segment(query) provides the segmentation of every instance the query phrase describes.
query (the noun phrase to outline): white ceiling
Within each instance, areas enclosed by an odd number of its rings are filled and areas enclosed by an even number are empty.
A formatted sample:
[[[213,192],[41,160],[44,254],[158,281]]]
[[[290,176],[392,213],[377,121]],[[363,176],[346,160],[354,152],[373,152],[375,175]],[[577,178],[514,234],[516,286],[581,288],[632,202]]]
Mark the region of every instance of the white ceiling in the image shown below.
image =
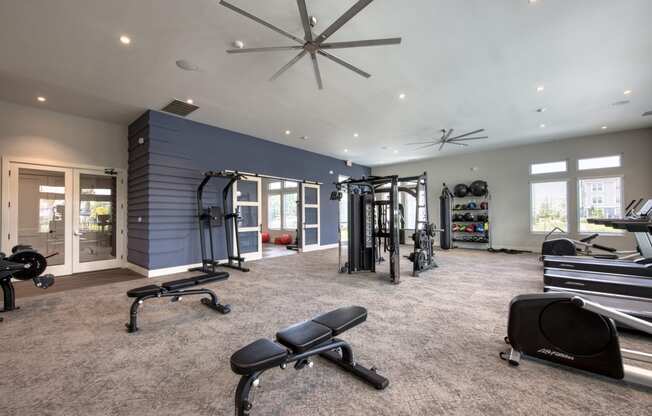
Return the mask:
[[[373,75],[367,80],[325,59],[319,60],[326,89],[318,91],[309,59],[303,59],[274,83],[266,80],[297,53],[293,51],[229,56],[224,51],[238,38],[249,47],[293,44],[289,40],[219,5],[217,0],[0,0],[0,99],[126,124],[147,108],[159,109],[173,98],[192,98],[201,108],[191,119],[366,165],[374,165],[602,132],[601,126],[607,125],[610,131],[652,126],[652,117],[641,118],[642,113],[652,109],[652,0],[539,0],[532,5],[526,0],[376,0],[330,39],[336,41],[403,36],[403,45],[333,51]],[[302,32],[295,0],[229,0],[236,5],[300,37]],[[485,127],[490,138],[466,149],[449,146],[442,152],[417,150],[405,144],[439,135],[441,128],[455,128],[458,133]],[[320,20],[314,32],[320,32],[353,4],[355,0],[307,0],[309,13]],[[202,67],[200,72],[183,72],[174,65],[177,59],[188,59]],[[133,38],[128,48],[118,40],[123,33]],[[630,104],[616,107],[610,103],[629,98]],[[36,95],[48,96],[45,104],[35,103]],[[539,106],[549,109],[543,115],[534,112]],[[546,91],[537,93],[536,86],[543,84]],[[622,91],[634,91],[626,98]],[[408,97],[399,101],[401,91]]]

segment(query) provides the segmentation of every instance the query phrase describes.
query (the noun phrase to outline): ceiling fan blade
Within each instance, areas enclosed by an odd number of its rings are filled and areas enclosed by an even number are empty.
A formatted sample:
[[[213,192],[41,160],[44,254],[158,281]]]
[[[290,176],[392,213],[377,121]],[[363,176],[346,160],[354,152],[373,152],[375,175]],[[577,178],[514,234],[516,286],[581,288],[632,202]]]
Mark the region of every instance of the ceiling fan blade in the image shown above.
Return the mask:
[[[417,145],[431,143],[438,143],[431,140],[432,141],[417,142],[409,143],[404,144],[406,145]]]
[[[236,6],[231,4],[224,0],[220,0],[220,4],[232,10],[237,13],[242,15],[270,29],[291,39],[292,39],[301,44],[305,44],[305,41],[259,18],[241,9]]]
[[[317,53],[337,63],[366,78],[372,77],[370,76],[372,75],[339,58],[327,52],[319,50]]]
[[[467,147],[469,145],[465,143],[460,143],[452,141],[448,141],[450,142],[446,142],[448,143],[456,145],[461,146]]]
[[[452,129],[448,130],[442,139],[442,141],[447,142],[449,138],[454,130],[455,129]]]
[[[421,146],[414,149],[415,150],[419,150],[424,149],[426,148],[435,146],[438,143],[436,142],[431,142],[431,143],[424,146]]]
[[[299,12],[304,31],[305,35],[305,40],[308,42],[312,42],[313,38],[312,30],[310,24],[305,0],[297,0],[297,4],[299,9]]]
[[[225,52],[233,54],[243,53],[262,52],[272,52],[276,51],[295,50],[303,49],[303,46],[298,45],[294,46],[289,46],[267,47],[252,48],[234,49],[230,49]]]
[[[485,129],[481,129],[474,131],[461,135],[452,138],[455,139],[462,138],[468,136],[478,133],[485,131],[483,130]]]
[[[490,138],[487,136],[483,136],[481,137],[464,138],[460,139],[450,139],[449,142],[457,142],[461,141],[478,140],[486,139]]]
[[[348,10],[318,36],[316,40],[316,43],[320,44],[332,35],[356,15],[363,9],[370,4],[374,0],[359,0]]]
[[[442,141],[440,147],[439,146],[439,151],[441,151],[444,147],[446,143],[445,141]]]
[[[270,81],[272,81],[276,79],[302,58],[308,53],[304,50],[303,50],[291,60],[273,75],[270,79]]]
[[[321,49],[339,49],[344,48],[365,47],[376,46],[391,45],[400,44],[402,40],[401,38],[389,38],[385,39],[378,39],[368,40],[352,41],[340,42],[322,43],[320,46]]]
[[[321,76],[318,63],[316,54],[315,52],[311,52],[310,54],[316,79],[318,87],[321,91],[323,89],[323,85]]]

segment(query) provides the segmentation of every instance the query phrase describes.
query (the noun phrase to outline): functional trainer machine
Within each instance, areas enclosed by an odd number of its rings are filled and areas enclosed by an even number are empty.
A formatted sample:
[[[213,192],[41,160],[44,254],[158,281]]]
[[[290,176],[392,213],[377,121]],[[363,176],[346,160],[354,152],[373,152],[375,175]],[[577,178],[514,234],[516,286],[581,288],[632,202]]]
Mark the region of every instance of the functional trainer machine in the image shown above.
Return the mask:
[[[138,310],[143,305],[145,300],[159,298],[170,297],[172,302],[176,302],[181,301],[183,296],[200,295],[209,295],[209,297],[200,299],[202,304],[222,314],[228,314],[231,310],[230,305],[224,305],[220,304],[217,296],[212,290],[205,288],[191,288],[200,285],[225,280],[229,278],[229,274],[225,272],[215,272],[208,274],[166,282],[160,285],[149,285],[132,289],[127,292],[127,296],[135,299],[130,308],[130,322],[125,324],[128,332],[131,333],[138,331]]]
[[[199,271],[207,275],[218,275],[222,273],[216,267],[226,267],[246,272],[250,270],[244,266],[244,259],[241,254],[239,240],[238,223],[240,216],[238,210],[228,209],[234,205],[229,203],[228,198],[232,192],[235,182],[245,177],[237,172],[221,171],[209,171],[204,174],[204,178],[198,187],[196,195],[197,203],[197,215],[199,227],[202,266],[190,269],[189,271]],[[222,206],[205,206],[204,197],[204,189],[212,178],[225,178],[227,182],[222,191]],[[227,263],[220,263],[216,260],[214,243],[213,228],[224,225],[227,255]],[[206,241],[206,232],[208,236],[208,247]]]
[[[18,245],[12,248],[12,254],[7,257],[4,253],[0,253],[0,286],[3,292],[3,307],[0,312],[7,312],[19,309],[15,302],[15,290],[11,279],[23,281],[32,280],[35,286],[42,289],[46,289],[54,284],[54,278],[51,274],[43,275],[47,265],[47,258],[40,254],[30,246],[26,245]],[[56,255],[56,253],[49,256],[50,257]],[[0,318],[0,323],[3,319],[4,318]]]
[[[433,238],[438,230],[429,222],[427,187],[427,174],[412,177],[384,176],[372,176],[359,179],[349,179],[335,184],[337,191],[331,195],[331,199],[341,199],[341,192],[345,187],[348,198],[348,261],[339,269],[349,273],[366,272],[375,272],[377,263],[384,261],[382,253],[389,253],[390,269],[390,280],[397,285],[400,281],[400,247],[399,228],[400,224],[399,193],[402,192],[416,199],[415,222],[415,231],[413,235],[414,247],[408,258],[413,264],[413,275],[417,276],[421,272],[438,266],[434,260]]]
[[[266,371],[275,367],[286,369],[289,364],[293,363],[296,370],[314,367],[310,357],[318,355],[379,390],[385,389],[389,383],[388,379],[378,374],[374,368],[369,369],[356,362],[350,344],[336,337],[346,331],[366,321],[367,311],[364,307],[350,306],[337,309],[277,332],[275,342],[265,338],[257,340],[234,353],[230,360],[232,371],[241,376],[235,395],[235,411],[238,416],[246,416],[250,414],[252,403],[249,398],[252,387],[259,387],[261,375]]]
[[[508,361],[513,366],[519,365],[521,356],[525,355],[597,374],[615,379],[652,387],[652,370],[625,364],[624,359],[648,363],[652,363],[652,354],[620,348],[617,329],[614,323],[622,323],[626,326],[652,335],[652,324],[616,310],[571,294],[560,293],[558,294],[533,294],[517,296],[511,301],[508,324],[508,336],[504,339],[512,348],[508,351],[500,354],[501,358]]]

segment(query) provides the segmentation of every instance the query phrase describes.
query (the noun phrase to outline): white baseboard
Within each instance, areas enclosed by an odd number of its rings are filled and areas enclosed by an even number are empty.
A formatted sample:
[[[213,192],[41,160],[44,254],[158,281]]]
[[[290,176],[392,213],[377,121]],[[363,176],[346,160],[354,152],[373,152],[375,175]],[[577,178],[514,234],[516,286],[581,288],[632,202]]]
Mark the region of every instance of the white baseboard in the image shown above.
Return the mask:
[[[334,244],[322,245],[301,250],[303,252],[309,252],[323,250],[337,248],[338,246],[338,244],[336,243]]]
[[[127,268],[132,270],[146,277],[150,278],[163,276],[173,274],[182,273],[188,271],[189,268],[199,267],[203,264],[199,263],[172,267],[167,268],[155,269],[149,270],[137,265],[131,263],[127,263]]]

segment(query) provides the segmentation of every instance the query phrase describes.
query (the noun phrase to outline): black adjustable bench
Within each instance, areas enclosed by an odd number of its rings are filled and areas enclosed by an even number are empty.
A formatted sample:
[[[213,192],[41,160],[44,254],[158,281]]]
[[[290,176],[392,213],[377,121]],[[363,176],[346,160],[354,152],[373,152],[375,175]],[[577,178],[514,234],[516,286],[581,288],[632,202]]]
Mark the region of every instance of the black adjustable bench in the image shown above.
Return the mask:
[[[132,289],[127,292],[127,296],[131,298],[136,298],[131,306],[130,313],[130,322],[125,325],[129,333],[138,331],[137,317],[139,306],[143,304],[145,300],[154,298],[171,297],[173,302],[181,300],[182,296],[207,294],[211,298],[202,298],[201,303],[223,314],[228,314],[231,310],[229,305],[223,305],[219,303],[217,295],[211,290],[206,288],[201,288],[187,289],[196,286],[228,279],[229,274],[225,272],[218,272],[218,273],[203,275],[166,282],[160,285],[149,285]]]
[[[247,416],[252,407],[249,397],[251,386],[259,386],[259,378],[264,371],[278,366],[284,370],[289,363],[295,363],[294,367],[298,370],[314,365],[309,357],[317,355],[337,365],[344,370],[353,374],[379,390],[386,388],[389,383],[388,379],[378,374],[374,368],[368,369],[355,362],[351,346],[346,342],[335,337],[365,321],[367,317],[366,309],[359,306],[351,306],[338,309],[279,331],[276,335],[276,342],[266,339],[260,339],[244,347],[232,355],[230,360],[232,370],[237,374],[242,376],[236,390],[235,403],[237,416]]]

